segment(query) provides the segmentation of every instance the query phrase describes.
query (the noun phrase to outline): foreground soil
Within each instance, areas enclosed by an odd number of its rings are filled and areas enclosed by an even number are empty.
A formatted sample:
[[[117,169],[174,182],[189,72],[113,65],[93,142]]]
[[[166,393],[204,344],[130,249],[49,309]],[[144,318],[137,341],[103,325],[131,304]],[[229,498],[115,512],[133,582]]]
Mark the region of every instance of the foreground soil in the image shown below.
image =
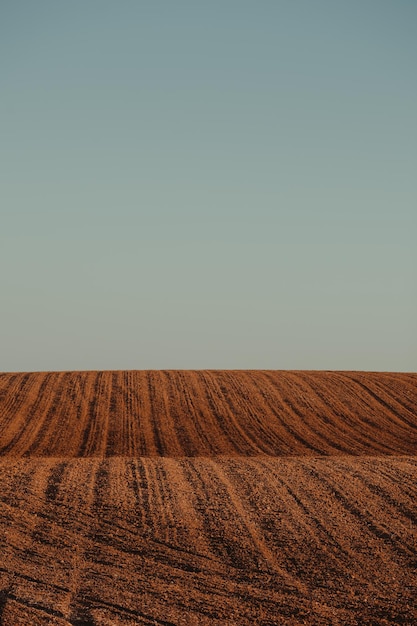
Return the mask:
[[[417,374],[342,372],[216,371],[129,371],[0,374],[0,622],[6,626],[188,625],[359,624],[417,624]]]

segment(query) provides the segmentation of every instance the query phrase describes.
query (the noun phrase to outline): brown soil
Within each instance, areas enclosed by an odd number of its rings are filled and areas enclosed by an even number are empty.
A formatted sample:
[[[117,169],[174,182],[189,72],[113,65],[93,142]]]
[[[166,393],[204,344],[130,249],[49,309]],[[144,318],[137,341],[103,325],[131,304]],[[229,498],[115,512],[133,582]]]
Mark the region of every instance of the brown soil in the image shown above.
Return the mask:
[[[348,372],[256,371],[119,371],[0,374],[0,621],[4,626],[241,625],[271,626],[275,624],[417,624],[417,374]]]

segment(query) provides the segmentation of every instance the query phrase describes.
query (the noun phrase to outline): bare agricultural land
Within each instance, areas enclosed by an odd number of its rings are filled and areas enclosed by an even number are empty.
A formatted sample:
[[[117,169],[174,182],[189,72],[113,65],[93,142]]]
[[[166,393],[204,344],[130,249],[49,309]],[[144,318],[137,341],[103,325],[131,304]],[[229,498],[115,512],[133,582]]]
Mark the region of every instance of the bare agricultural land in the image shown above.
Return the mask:
[[[0,374],[0,623],[6,626],[241,625],[270,626],[276,624],[417,624],[417,374],[354,372],[212,370],[52,372]]]

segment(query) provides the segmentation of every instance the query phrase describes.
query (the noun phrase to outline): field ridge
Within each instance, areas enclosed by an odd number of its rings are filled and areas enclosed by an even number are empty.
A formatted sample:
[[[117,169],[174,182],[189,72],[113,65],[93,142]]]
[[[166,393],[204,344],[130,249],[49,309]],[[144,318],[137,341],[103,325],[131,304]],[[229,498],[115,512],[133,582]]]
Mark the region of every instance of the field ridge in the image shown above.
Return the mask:
[[[417,447],[417,375],[397,373],[234,370],[149,370],[151,371],[58,372],[0,374],[0,457],[107,457],[114,456],[141,457],[145,456],[184,457],[227,455],[246,456],[267,455],[271,456],[364,455],[413,455]]]

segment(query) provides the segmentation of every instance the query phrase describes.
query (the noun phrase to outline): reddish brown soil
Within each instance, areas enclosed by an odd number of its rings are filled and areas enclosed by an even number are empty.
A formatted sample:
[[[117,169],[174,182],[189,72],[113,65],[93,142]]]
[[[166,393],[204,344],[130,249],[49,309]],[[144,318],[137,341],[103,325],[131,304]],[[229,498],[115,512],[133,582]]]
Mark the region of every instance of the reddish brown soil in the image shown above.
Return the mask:
[[[0,374],[0,622],[5,626],[215,625],[332,624],[417,624],[417,374],[340,372],[219,371],[124,371],[11,374]]]

